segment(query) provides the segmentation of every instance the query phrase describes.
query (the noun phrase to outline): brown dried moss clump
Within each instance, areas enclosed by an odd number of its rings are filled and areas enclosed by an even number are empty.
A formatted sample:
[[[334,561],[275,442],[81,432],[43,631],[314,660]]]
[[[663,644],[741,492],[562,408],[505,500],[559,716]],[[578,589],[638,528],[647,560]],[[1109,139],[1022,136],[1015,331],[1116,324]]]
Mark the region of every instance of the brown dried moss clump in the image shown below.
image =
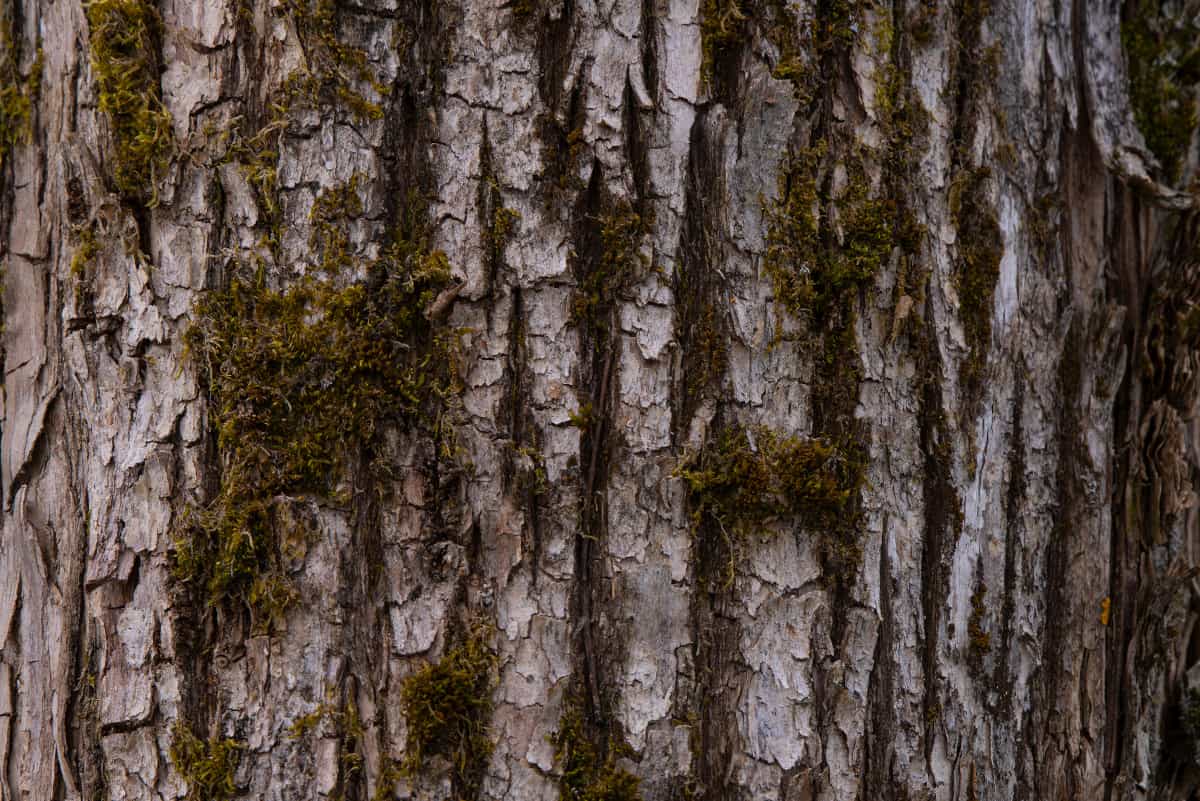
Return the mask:
[[[167,169],[173,148],[171,116],[162,104],[159,55],[162,27],[157,9],[145,0],[94,0],[85,6],[90,30],[91,65],[97,81],[100,110],[109,116],[115,150],[111,173],[116,190],[126,199],[154,206],[157,202],[157,181]]]
[[[281,548],[286,542],[289,496],[306,493],[330,497],[351,466],[369,463],[369,451],[386,427],[416,428],[430,423],[454,388],[454,335],[439,330],[423,314],[449,281],[450,269],[444,253],[431,249],[422,216],[411,211],[381,255],[364,268],[367,278],[355,281],[347,246],[330,219],[314,221],[326,234],[321,263],[330,271],[321,276],[308,276],[284,289],[271,287],[261,267],[255,276],[238,271],[225,289],[209,293],[195,308],[195,321],[185,339],[207,385],[221,468],[220,491],[209,507],[196,511],[186,532],[177,542],[176,575],[201,586],[211,605],[238,598],[275,617],[291,600]]]
[[[476,798],[492,746],[487,726],[492,712],[493,675],[496,668],[496,657],[486,643],[487,627],[479,626],[472,630],[461,644],[447,652],[440,661],[426,666],[406,679],[400,696],[408,728],[404,771],[411,775],[421,770],[429,756],[444,756],[451,762],[453,787],[459,798]]]
[[[169,754],[172,764],[188,785],[186,801],[228,801],[238,794],[234,778],[240,759],[240,752],[245,746],[234,739],[212,738],[206,741],[199,739],[183,722],[176,722]]]

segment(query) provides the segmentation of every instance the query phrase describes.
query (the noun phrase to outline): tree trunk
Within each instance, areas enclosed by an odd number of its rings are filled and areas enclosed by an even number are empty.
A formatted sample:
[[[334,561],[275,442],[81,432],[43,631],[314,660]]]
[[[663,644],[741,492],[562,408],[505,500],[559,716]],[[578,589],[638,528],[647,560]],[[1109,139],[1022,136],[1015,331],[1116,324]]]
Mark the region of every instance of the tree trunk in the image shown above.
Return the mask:
[[[1196,3],[748,0],[0,0],[0,216],[4,295],[0,574],[0,801],[31,799],[752,799],[1187,799],[1200,787],[1200,617],[1196,366],[1200,363],[1200,243],[1195,202]]]

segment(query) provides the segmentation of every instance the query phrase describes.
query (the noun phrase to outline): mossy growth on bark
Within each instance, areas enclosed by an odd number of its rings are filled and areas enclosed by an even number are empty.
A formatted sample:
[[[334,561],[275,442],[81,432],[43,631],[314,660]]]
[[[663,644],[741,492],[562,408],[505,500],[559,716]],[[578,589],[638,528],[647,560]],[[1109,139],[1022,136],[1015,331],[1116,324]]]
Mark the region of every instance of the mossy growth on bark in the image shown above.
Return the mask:
[[[125,199],[153,206],[157,204],[157,183],[168,167],[174,147],[171,116],[162,103],[160,80],[160,47],[163,26],[155,6],[145,0],[94,0],[85,6],[90,32],[91,66],[97,82],[99,109],[108,116],[114,140],[114,155],[111,172],[114,187]]]
[[[640,801],[639,778],[616,765],[617,749],[610,749],[607,758],[603,754],[603,750],[588,736],[579,703],[568,703],[560,720],[559,726],[552,739],[555,750],[555,761],[560,772],[559,785],[559,801]]]
[[[838,0],[828,6],[830,13],[813,20],[811,25],[802,24],[796,20],[786,0],[702,0],[699,8],[702,52],[701,77],[706,85],[711,85],[724,65],[759,34],[778,49],[771,75],[777,79],[791,81],[802,99],[810,96],[812,71],[804,56],[805,44],[811,39],[820,48],[824,36],[834,36],[840,40],[852,35],[850,26],[854,10],[852,5]]]
[[[1168,180],[1177,181],[1198,124],[1196,91],[1200,81],[1200,18],[1193,12],[1187,12],[1187,4],[1176,0],[1134,0],[1123,4],[1121,31],[1129,82],[1129,93],[1135,119],[1148,147],[1159,161]]]
[[[849,181],[836,199],[820,180],[827,151],[824,141],[817,145],[794,153],[780,173],[779,201],[767,210],[769,224],[764,266],[774,285],[776,298],[792,315],[809,317],[815,330],[823,330],[834,314],[851,306],[860,290],[870,286],[896,246],[908,252],[915,249],[921,235],[919,227],[890,197],[873,197],[862,164],[851,158],[845,165]]]
[[[220,490],[209,506],[194,511],[176,546],[176,575],[185,581],[202,584],[210,605],[236,599],[247,601],[265,623],[278,616],[294,597],[284,567],[284,548],[303,535],[289,519],[288,502],[299,493],[336,499],[336,488],[353,466],[369,462],[366,456],[386,427],[436,428],[443,403],[456,392],[455,337],[427,320],[424,313],[449,281],[450,269],[444,253],[431,248],[428,228],[419,205],[412,202],[378,257],[364,264],[348,250],[345,219],[336,220],[332,200],[314,205],[314,252],[320,254],[319,270],[282,289],[269,285],[262,264],[254,275],[238,267],[225,288],[208,293],[198,304],[185,340],[208,391],[221,469]]]
[[[649,262],[642,252],[642,242],[650,224],[627,203],[623,201],[615,204],[598,217],[599,255],[588,271],[581,276],[572,302],[572,321],[599,332],[608,331],[609,314],[619,294],[624,290],[649,267]]]
[[[306,64],[304,68],[289,75],[283,84],[282,107],[287,110],[293,107],[346,109],[359,122],[381,119],[384,111],[379,101],[368,97],[364,90],[368,88],[381,99],[389,94],[390,88],[376,78],[365,50],[343,43],[339,37],[340,23],[337,3],[333,0],[285,0],[284,7],[290,14],[305,45]]]
[[[174,728],[169,753],[172,765],[187,784],[187,801],[228,801],[239,794],[235,782],[235,775],[244,745],[233,739],[212,738],[205,740],[198,738],[188,726],[181,721],[177,721]]]
[[[422,668],[406,679],[401,691],[401,701],[408,729],[403,772],[413,776],[425,766],[429,756],[442,756],[449,760],[455,797],[468,799],[477,797],[483,774],[493,747],[487,725],[492,713],[492,695],[498,659],[487,642],[490,629],[482,624],[475,624],[466,634],[461,643],[447,651],[441,659]]]
[[[962,368],[963,379],[971,395],[976,394],[991,340],[994,294],[1000,271],[1000,264],[1003,253],[1003,236],[995,209],[986,191],[991,172],[987,167],[962,170],[951,184],[949,195],[950,212],[958,230],[957,242],[958,254],[953,280],[959,297],[960,315],[969,351]]]
[[[356,124],[383,119],[383,103],[392,88],[378,79],[364,49],[343,43],[339,37],[340,21],[337,4],[332,0],[285,0],[276,11],[290,18],[300,40],[305,57],[303,65],[289,74],[271,94],[263,114],[265,122],[256,129],[248,129],[241,116],[217,137],[225,148],[223,161],[236,163],[255,192],[258,205],[265,217],[269,240],[277,239],[281,222],[281,209],[278,195],[277,172],[281,140],[292,128],[297,112],[305,110],[345,112]]]
[[[718,432],[710,442],[683,462],[675,473],[686,482],[695,536],[717,536],[721,551],[728,554],[731,574],[738,549],[749,536],[768,531],[768,522],[779,519],[793,519],[818,536],[823,560],[836,576],[844,573],[844,563],[857,564],[857,510],[855,502],[865,478],[865,462],[857,446],[820,439],[785,435],[763,427],[748,429],[732,425]]]
[[[702,0],[699,8],[700,20],[702,56],[701,75],[706,82],[711,80],[717,62],[723,55],[741,44],[748,36],[747,14],[743,12],[738,0]]]
[[[40,46],[27,75],[23,75],[20,68],[21,54],[20,42],[14,31],[8,5],[0,14],[0,168],[13,147],[27,141],[31,132],[33,106],[39,95],[43,60]]]

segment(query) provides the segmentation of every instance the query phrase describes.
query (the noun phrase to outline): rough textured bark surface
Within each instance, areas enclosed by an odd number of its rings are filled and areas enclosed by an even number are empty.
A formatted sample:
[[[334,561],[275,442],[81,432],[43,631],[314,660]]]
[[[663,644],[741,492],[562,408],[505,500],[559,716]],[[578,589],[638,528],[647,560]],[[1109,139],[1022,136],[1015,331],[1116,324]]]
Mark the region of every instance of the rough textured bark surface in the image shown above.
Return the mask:
[[[159,0],[3,0],[7,92],[31,100],[27,116],[6,108],[0,200],[4,371],[0,482],[0,799],[418,798],[614,799],[624,770],[650,799],[1185,799],[1200,783],[1200,710],[1196,383],[1200,265],[1194,196],[1195,136],[1174,176],[1158,166],[1134,120],[1118,3],[787,0]],[[278,291],[317,271],[329,247],[317,199],[348,185],[354,195],[334,227],[360,280],[413,196],[453,277],[428,317],[458,344],[444,354],[459,380],[414,423],[383,420],[328,483],[271,500],[309,532],[274,558],[292,601],[268,612],[244,593],[212,598],[176,566],[192,514],[214,502],[226,470],[209,373],[184,342],[201,299],[248,269]],[[706,512],[684,469],[723,435],[761,459],[767,436],[848,444],[865,474],[838,508],[839,541],[802,513],[775,512],[737,536]],[[172,131],[169,151],[149,157],[147,185],[134,192],[113,182],[123,134],[91,55],[104,2],[157,12],[147,54]],[[487,739],[475,776],[434,749],[414,767],[405,688],[475,630],[491,650]],[[844,286],[828,308],[781,302],[781,280],[812,288],[806,258],[865,258],[855,239],[863,207],[890,215],[877,264]],[[608,767],[609,789],[562,782],[568,722]],[[216,747],[234,742],[225,775],[203,777],[178,751],[187,731],[219,775]]]

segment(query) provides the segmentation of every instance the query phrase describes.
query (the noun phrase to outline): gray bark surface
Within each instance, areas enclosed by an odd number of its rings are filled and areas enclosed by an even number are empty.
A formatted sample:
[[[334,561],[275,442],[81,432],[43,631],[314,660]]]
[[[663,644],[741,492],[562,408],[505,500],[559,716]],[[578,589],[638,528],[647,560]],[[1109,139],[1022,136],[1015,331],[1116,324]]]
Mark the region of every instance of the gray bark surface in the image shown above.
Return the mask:
[[[459,790],[444,756],[397,777],[406,755],[405,679],[450,651],[468,621],[486,621],[496,660],[481,799],[558,799],[563,768],[552,738],[574,703],[619,768],[639,777],[642,798],[835,800],[1186,799],[1200,778],[1186,716],[1190,691],[1200,689],[1195,334],[1183,324],[1200,300],[1191,152],[1177,181],[1165,179],[1133,119],[1117,2],[994,2],[973,22],[964,3],[857,4],[847,40],[821,56],[807,34],[834,3],[745,3],[744,39],[723,49],[708,77],[698,0],[367,0],[336,3],[336,39],[362,51],[385,95],[357,86],[383,113],[365,120],[325,104],[294,110],[276,138],[280,242],[264,272],[280,288],[314,270],[311,208],[320,193],[364,175],[349,247],[373,257],[390,217],[409,189],[425,191],[433,237],[461,287],[432,318],[460,335],[458,396],[443,411],[455,453],[422,430],[388,429],[376,449],[391,467],[337,493],[297,493],[292,506],[314,533],[286,565],[298,599],[271,622],[236,600],[211,606],[177,579],[173,559],[188,510],[210,501],[222,473],[205,375],[183,342],[201,296],[228,284],[232,261],[256,249],[270,214],[220,132],[267,125],[274,91],[316,57],[291,2],[161,0],[161,95],[175,140],[167,171],[154,177],[158,203],[125,199],[112,187],[113,127],[99,105],[86,13],[78,0],[4,0],[24,76],[44,54],[28,135],[2,159],[3,417],[0,441],[0,801],[205,798],[169,756],[179,720],[201,737],[237,740],[236,798],[452,798]],[[764,264],[788,158],[819,132],[841,161],[859,153],[871,195],[898,198],[924,232],[912,254],[896,249],[853,300],[853,410],[867,467],[853,504],[860,557],[846,579],[831,581],[818,532],[784,515],[740,543],[734,557],[705,555],[680,465],[730,426],[816,436],[825,372],[805,321],[780,304]],[[993,210],[1003,248],[979,345],[955,277],[966,240],[954,202],[956,177],[985,166],[979,199]],[[613,207],[638,210],[637,272],[606,300],[609,325],[588,327],[572,309],[594,263],[598,221]],[[899,169],[887,167],[889,66],[925,121]],[[777,71],[787,47],[751,11],[791,24],[804,65],[824,75],[808,99]],[[71,264],[90,225],[99,248],[82,273]],[[495,243],[497,209],[516,211],[513,234]],[[310,732],[295,737],[296,721],[331,708]],[[920,43],[909,29],[924,11],[931,27]],[[854,179],[832,168],[831,192]]]

